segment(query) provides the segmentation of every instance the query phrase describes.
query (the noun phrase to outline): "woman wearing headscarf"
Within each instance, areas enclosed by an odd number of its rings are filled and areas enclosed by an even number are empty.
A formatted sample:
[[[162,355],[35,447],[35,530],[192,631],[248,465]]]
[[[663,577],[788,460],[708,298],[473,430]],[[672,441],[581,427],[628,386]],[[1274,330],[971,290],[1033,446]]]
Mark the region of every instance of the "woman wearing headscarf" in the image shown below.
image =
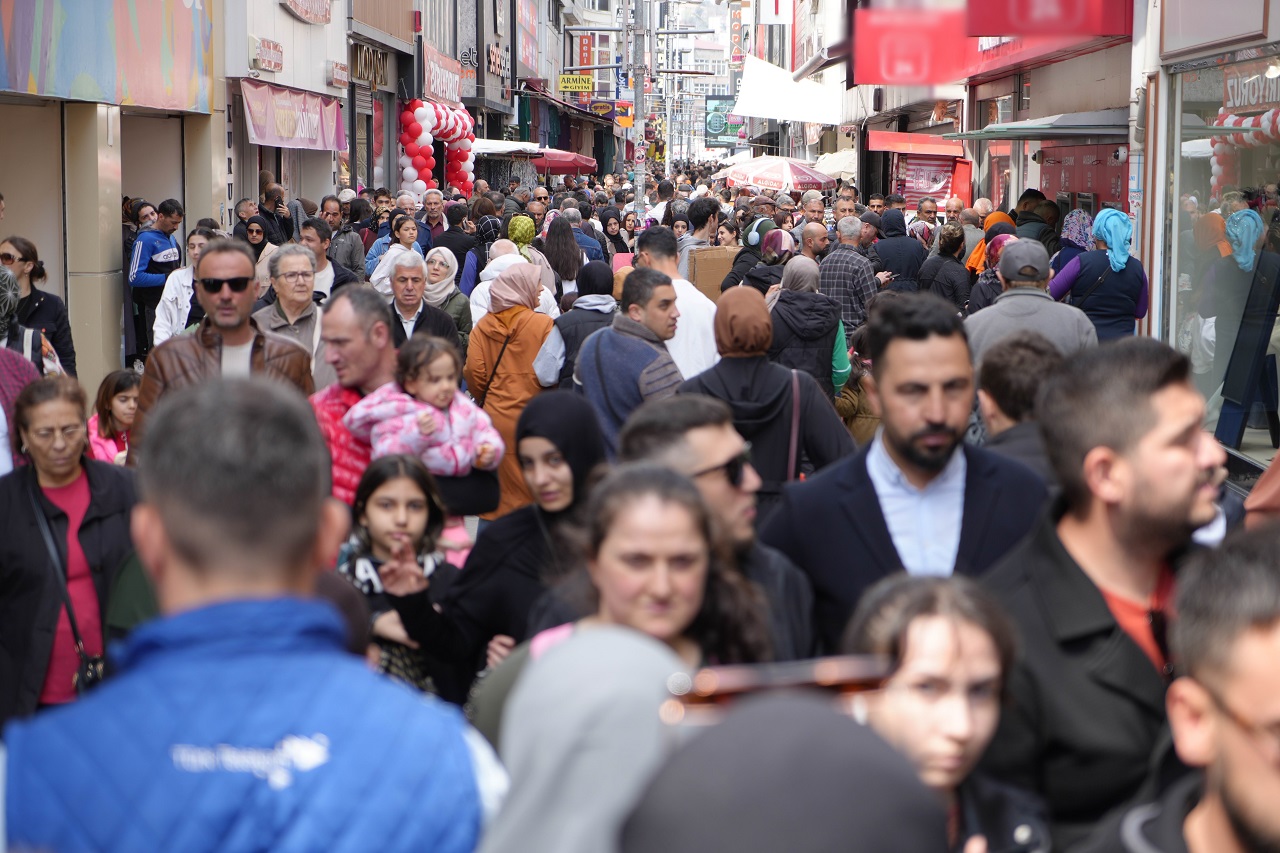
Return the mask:
[[[620,212],[616,209],[611,207],[603,210],[600,215],[600,220],[602,225],[609,250],[607,260],[611,262],[613,256],[620,253],[627,254],[632,251],[625,238],[622,228],[622,218]]]
[[[425,261],[426,275],[424,298],[427,304],[444,311],[453,319],[457,327],[457,338],[461,355],[465,361],[472,324],[472,320],[469,300],[454,283],[457,270],[457,261],[452,251],[443,247],[437,247],[428,251]]]
[[[975,277],[994,265],[986,263],[986,250],[991,238],[1003,233],[1014,234],[1016,230],[1016,224],[1013,218],[1001,211],[994,211],[983,220],[984,239],[977,244],[966,261],[966,267]],[[993,231],[995,227],[1008,225],[1008,230],[1001,229]]]
[[[1227,257],[1233,254],[1233,249],[1227,237],[1226,228],[1226,221],[1218,212],[1209,212],[1198,218],[1193,227],[1193,239],[1196,252],[1193,264],[1193,276],[1196,281],[1202,281],[1210,268],[1221,258]]]
[[[543,385],[549,387],[557,385],[562,389],[574,389],[573,374],[577,356],[583,343],[592,333],[611,324],[617,312],[618,302],[613,296],[614,276],[607,264],[599,261],[591,261],[582,267],[578,275],[578,292],[567,310],[554,320],[554,327],[535,362],[535,368]]]
[[[744,282],[745,275],[760,263],[762,256],[762,241],[776,226],[771,217],[761,216],[744,225],[742,232],[742,246],[735,256],[731,270],[721,283],[721,291],[723,292]]]
[[[893,290],[917,291],[919,271],[927,257],[928,251],[917,238],[908,234],[903,211],[891,208],[881,215],[881,228],[884,238],[874,244],[885,271],[895,274],[886,287]]]
[[[781,282],[786,266],[796,255],[796,244],[790,232],[780,228],[775,228],[766,233],[761,243],[761,259],[757,266],[747,272],[741,283],[758,290],[763,294],[767,294],[770,289]]]
[[[766,296],[766,304],[771,314],[773,329],[773,342],[768,352],[769,359],[784,367],[804,370],[812,376],[827,395],[834,400],[849,377],[851,368],[839,303],[818,291],[819,265],[808,257],[796,256],[786,265],[781,284]]]
[[[255,270],[257,285],[257,294],[260,299],[271,288],[271,280],[269,270],[269,264],[270,258],[277,249],[277,245],[269,242],[267,236],[270,227],[266,219],[260,215],[251,216],[245,223],[246,238],[255,259]]]
[[[970,315],[992,304],[1004,289],[997,275],[997,267],[1002,250],[1010,243],[1018,239],[1015,235],[1013,226],[1001,222],[987,230],[983,257],[984,269],[971,290],[967,309]]]
[[[605,460],[603,437],[593,408],[581,394],[556,391],[531,399],[511,431],[514,465],[522,490],[535,493],[534,501],[481,528],[463,570],[435,610],[425,584],[406,589],[393,578],[382,578],[410,637],[458,669],[446,683],[461,684],[464,691],[484,665],[486,645],[499,635],[516,644],[526,641],[529,611],[551,584],[567,575],[572,567],[565,556],[569,549],[561,537],[585,501],[590,473]],[[461,703],[463,694],[444,697]],[[474,341],[470,352],[479,349]]]
[[[490,294],[490,309],[472,329],[464,373],[468,388],[478,404],[490,417],[508,447],[514,446],[517,421],[523,409],[542,389],[534,365],[535,359],[553,328],[552,317],[536,312],[542,287],[538,267],[527,263],[517,263],[506,270],[494,281]],[[482,517],[492,520],[528,504],[533,499],[522,477],[517,454],[507,453],[498,468],[501,496],[498,510]]]
[[[1050,266],[1056,276],[1072,259],[1085,252],[1093,245],[1092,231],[1093,225],[1093,218],[1088,212],[1081,209],[1073,209],[1064,220],[1060,240],[1060,249],[1051,259]]]
[[[532,216],[521,213],[511,217],[507,228],[508,237],[517,247],[518,253],[527,261],[539,267],[543,287],[551,293],[555,293],[555,273],[543,252],[531,245],[538,233]]]
[[[764,482],[758,494],[758,519],[766,518],[778,500],[783,484],[799,476],[801,459],[806,458],[818,470],[855,451],[854,442],[837,415],[830,396],[806,370],[792,371],[768,359],[775,327],[763,296],[753,288],[737,287],[723,293],[717,305],[714,329],[717,349],[722,359],[713,367],[680,385],[679,393],[702,393],[724,401],[733,411],[735,429],[752,445],[752,462]],[[793,417],[798,406],[799,424],[794,461],[789,459]],[[793,393],[798,385],[799,397]]]
[[[1056,300],[1070,294],[1068,302],[1083,311],[1094,324],[1100,343],[1135,334],[1135,321],[1145,316],[1148,306],[1148,280],[1141,262],[1129,254],[1133,229],[1128,214],[1109,208],[1100,212],[1093,224],[1094,249],[1081,254],[1067,264],[1051,283],[1049,292]]]
[[[459,287],[462,293],[469,297],[488,261],[490,248],[495,241],[499,239],[502,228],[502,220],[495,216],[484,215],[477,224],[476,235],[477,246],[468,253],[466,261],[459,283]]]

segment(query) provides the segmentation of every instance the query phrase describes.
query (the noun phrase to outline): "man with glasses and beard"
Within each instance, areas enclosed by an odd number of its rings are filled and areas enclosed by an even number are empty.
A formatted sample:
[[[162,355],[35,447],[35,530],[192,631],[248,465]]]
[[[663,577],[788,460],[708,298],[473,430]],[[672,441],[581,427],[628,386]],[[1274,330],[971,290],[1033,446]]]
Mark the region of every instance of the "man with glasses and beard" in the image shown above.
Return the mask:
[[[263,375],[290,383],[307,396],[314,390],[309,351],[289,339],[265,334],[251,318],[256,296],[255,262],[248,245],[236,239],[218,239],[205,245],[194,274],[195,295],[206,315],[193,333],[172,337],[153,350],[144,370],[129,449],[128,464],[134,465],[143,440],[146,416],[164,394],[211,378]]]
[[[763,524],[761,540],[783,552],[808,575],[815,591],[817,631],[826,651],[837,650],[846,623],[865,590],[887,575],[904,570],[913,575],[980,574],[997,562],[1033,527],[1047,495],[1041,480],[1024,465],[963,443],[974,399],[974,371],[962,321],[951,304],[932,294],[919,292],[877,302],[868,320],[865,353],[872,361],[872,374],[862,380],[874,413],[881,418],[881,431],[863,451],[829,466],[805,482],[785,488],[780,505]]]
[[[1204,428],[1205,402],[1192,382],[1188,357],[1151,338],[1130,338],[1109,347],[1076,352],[1042,386],[1035,413],[1062,496],[1031,534],[983,579],[1016,622],[1024,651],[1009,681],[1009,702],[983,763],[988,774],[1037,793],[1048,807],[1055,849],[1069,849],[1085,838],[1104,814],[1137,794],[1154,765],[1163,769],[1165,755],[1152,756],[1164,739],[1167,684],[1173,669],[1165,635],[1172,608],[1176,565],[1197,529],[1216,520],[1218,489],[1225,476],[1225,452]]]

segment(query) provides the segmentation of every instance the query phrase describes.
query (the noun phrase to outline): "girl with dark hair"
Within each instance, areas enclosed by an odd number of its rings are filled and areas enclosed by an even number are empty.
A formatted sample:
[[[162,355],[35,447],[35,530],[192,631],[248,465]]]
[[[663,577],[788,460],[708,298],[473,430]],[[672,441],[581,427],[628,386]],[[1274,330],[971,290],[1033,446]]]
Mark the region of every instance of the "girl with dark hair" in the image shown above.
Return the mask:
[[[22,326],[43,334],[52,346],[64,371],[72,377],[76,376],[76,355],[65,304],[57,295],[40,289],[35,285],[48,279],[44,265],[39,258],[37,247],[32,241],[20,236],[10,236],[0,243],[0,262],[12,272],[18,283],[20,296],[17,311],[17,320]]]
[[[891,672],[881,690],[853,696],[853,713],[912,761],[922,782],[941,796],[951,812],[949,847],[953,850],[967,850],[977,836],[986,839],[982,849],[1035,853],[1050,850],[1047,814],[1043,803],[1032,794],[973,772],[995,734],[1008,681],[1016,659],[1015,630],[996,600],[973,580],[962,576],[928,577],[898,574],[881,581],[863,595],[842,642],[845,654],[875,655],[887,660]]]
[[[633,252],[635,240],[637,236],[638,222],[638,214],[634,211],[629,211],[623,216],[622,227],[622,236],[628,247],[628,252]]]
[[[431,582],[433,600],[444,594],[457,576],[457,569],[447,563],[435,546],[444,526],[445,510],[430,473],[420,461],[408,455],[392,455],[375,459],[366,469],[357,488],[352,513],[355,524],[351,538],[339,558],[337,570],[364,594],[372,614],[371,662],[389,676],[424,691],[435,691],[431,676],[440,672],[440,662],[430,657],[408,635],[397,611],[391,607],[379,574],[384,567],[415,574]]]
[[[136,415],[141,376],[132,370],[117,370],[109,374],[100,385],[94,407],[94,412],[89,419],[87,429],[89,436],[90,456],[96,460],[120,465],[124,464],[129,445],[130,431]]]
[[[588,261],[585,253],[574,237],[573,228],[564,218],[556,218],[548,227],[543,252],[556,276],[556,295],[557,301],[570,294],[578,292],[576,281],[580,270]]]
[[[673,217],[672,229],[678,239],[686,235],[692,228],[689,218],[684,213]]]
[[[0,722],[34,713],[39,706],[69,703],[101,676],[103,651],[107,641],[107,595],[133,551],[129,521],[136,500],[131,470],[88,458],[86,395],[74,378],[51,375],[25,386],[16,399],[9,434],[15,451],[26,463],[0,479],[0,518],[5,519],[5,545],[0,550],[0,626],[0,670],[10,675],[0,696]],[[47,546],[41,527],[46,527],[55,552]]]
[[[600,213],[600,220],[609,249],[607,260],[611,261],[613,256],[619,253],[625,254],[631,253],[632,249],[625,239],[622,227],[622,218],[620,212],[614,208],[607,208]]]
[[[740,230],[735,218],[731,216],[722,216],[717,231],[717,245],[723,247],[732,247],[737,248],[740,246],[739,237]]]
[[[524,409],[516,426],[514,447],[523,480],[534,497],[534,503],[506,514],[481,529],[457,583],[441,598],[439,611],[432,606],[427,579],[412,572],[383,567],[382,580],[411,637],[455,666],[460,684],[468,685],[485,665],[486,647],[497,637],[494,658],[502,658],[512,645],[526,640],[529,612],[546,591],[549,584],[565,576],[572,567],[564,559],[566,548],[560,537],[585,499],[591,472],[605,461],[603,438],[592,406],[581,395],[557,390],[536,396]],[[448,698],[461,703],[466,694],[465,689]]]
[[[396,259],[407,252],[412,252],[421,257],[422,251],[418,244],[418,223],[408,214],[399,214],[393,218],[390,231],[391,239],[386,251],[379,260],[369,279],[370,283],[381,293],[389,297],[392,293],[390,281],[394,271]]]

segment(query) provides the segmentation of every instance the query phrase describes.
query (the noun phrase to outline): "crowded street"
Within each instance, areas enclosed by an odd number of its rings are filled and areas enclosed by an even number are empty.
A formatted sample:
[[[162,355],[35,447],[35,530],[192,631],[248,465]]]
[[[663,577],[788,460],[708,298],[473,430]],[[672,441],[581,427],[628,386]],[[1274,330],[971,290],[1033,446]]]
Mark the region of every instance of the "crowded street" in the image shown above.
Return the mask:
[[[442,853],[1272,853],[1280,850],[1280,259],[1280,19],[1269,0],[924,0],[558,0],[12,0],[0,6],[0,447],[0,851],[434,851]]]

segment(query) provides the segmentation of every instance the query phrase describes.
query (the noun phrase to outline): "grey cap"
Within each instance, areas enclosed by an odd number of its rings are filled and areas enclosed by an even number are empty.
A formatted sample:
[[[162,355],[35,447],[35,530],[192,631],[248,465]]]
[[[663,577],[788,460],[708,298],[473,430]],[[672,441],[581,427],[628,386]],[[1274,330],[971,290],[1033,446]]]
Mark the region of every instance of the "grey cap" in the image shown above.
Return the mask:
[[[339,192],[337,197],[340,203],[349,203],[357,197],[357,193],[353,190],[349,188],[345,188]]]
[[[881,217],[874,212],[868,209],[862,213],[858,214],[858,217],[864,225],[870,224],[875,228],[878,234],[882,233]]]
[[[810,190],[803,193],[801,197],[801,204],[803,205],[815,200],[820,201],[824,201],[823,194],[817,190]]]
[[[1037,240],[1026,239],[1010,242],[1002,249],[998,270],[1001,276],[1008,282],[1037,282],[1047,280],[1050,276],[1050,260],[1047,250],[1043,244]]]

